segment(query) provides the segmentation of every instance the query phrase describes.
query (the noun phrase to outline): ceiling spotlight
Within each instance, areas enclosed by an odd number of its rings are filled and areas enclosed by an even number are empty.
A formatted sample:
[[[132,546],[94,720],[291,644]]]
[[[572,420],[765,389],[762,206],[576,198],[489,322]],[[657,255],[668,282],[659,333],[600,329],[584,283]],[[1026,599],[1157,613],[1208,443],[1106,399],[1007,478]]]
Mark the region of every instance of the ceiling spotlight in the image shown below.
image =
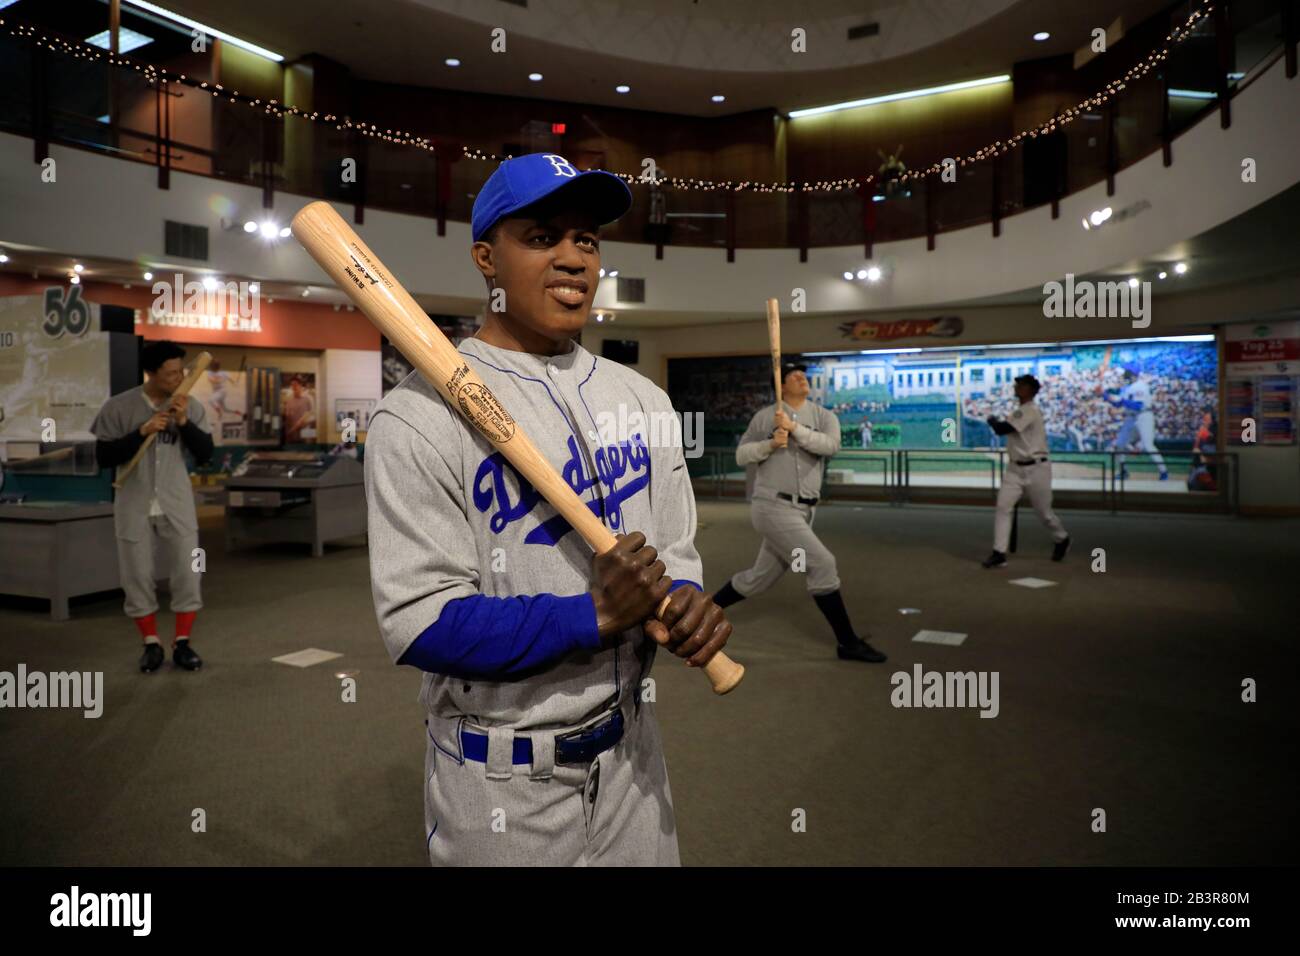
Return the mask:
[[[258,282],[254,282],[249,284],[248,289],[250,293],[256,294],[260,291],[260,286]]]
[[[74,274],[69,277],[70,283],[74,285],[80,284],[80,277]]]
[[[9,257],[5,253],[0,253],[0,264],[9,262]]]
[[[1082,225],[1085,230],[1090,230],[1091,226],[1088,217],[1084,217],[1081,221]]]
[[[540,82],[543,78],[543,74],[535,72],[529,74],[528,79],[533,82]]]
[[[210,275],[203,278],[202,283],[204,289],[210,292],[216,289],[218,284],[216,279]]]
[[[721,103],[725,101],[725,96],[721,94],[714,94],[711,98],[712,103]]]
[[[596,319],[597,323],[602,323],[604,318],[603,313],[598,312],[596,315]]]
[[[1139,284],[1139,280],[1135,277],[1130,277],[1128,280],[1128,285],[1132,288],[1137,288]]]
[[[1097,226],[1101,225],[1105,221],[1106,217],[1102,210],[1096,210],[1090,214],[1089,218],[1092,225]]]
[[[1033,34],[1033,39],[1038,42],[1042,42],[1048,40],[1050,37],[1050,33],[1045,31],[1040,31]]]
[[[143,279],[146,281],[150,281],[154,278],[152,272],[147,271],[143,273]]]
[[[250,220],[245,222],[243,228],[246,233],[252,233],[258,230],[258,224],[254,221]]]
[[[606,270],[602,267],[599,271],[599,277],[603,278],[604,277],[606,276]]]
[[[461,61],[457,58],[448,58],[443,62],[449,67],[458,67],[461,65]]]
[[[266,239],[273,239],[278,235],[279,229],[274,222],[268,220],[262,223],[259,228],[262,236]]]
[[[856,275],[858,279],[866,279],[868,275],[868,271],[866,269],[862,269],[857,271]]]
[[[1180,262],[1175,265],[1174,269],[1175,273],[1181,275],[1186,273],[1188,269],[1188,265],[1184,262]]]
[[[847,281],[851,281],[854,277],[852,271],[845,271],[843,274],[844,279]]]
[[[291,228],[287,226],[283,227],[279,230],[279,238],[288,238],[291,234]]]
[[[304,288],[301,294],[302,297],[307,297],[310,293],[310,288]]]
[[[866,276],[869,281],[874,282],[878,281],[881,278],[882,272],[880,268],[876,266],[871,266],[866,272]]]
[[[618,270],[612,270],[607,274],[611,277],[617,277],[618,275]]]
[[[1167,278],[1168,273],[1165,271],[1160,271],[1158,274],[1158,279],[1163,280]]]
[[[73,265],[73,271],[78,274],[79,274],[83,271],[84,267],[82,264],[78,263]]]
[[[630,92],[630,86],[622,84],[616,86],[616,92],[620,94],[626,94]]]

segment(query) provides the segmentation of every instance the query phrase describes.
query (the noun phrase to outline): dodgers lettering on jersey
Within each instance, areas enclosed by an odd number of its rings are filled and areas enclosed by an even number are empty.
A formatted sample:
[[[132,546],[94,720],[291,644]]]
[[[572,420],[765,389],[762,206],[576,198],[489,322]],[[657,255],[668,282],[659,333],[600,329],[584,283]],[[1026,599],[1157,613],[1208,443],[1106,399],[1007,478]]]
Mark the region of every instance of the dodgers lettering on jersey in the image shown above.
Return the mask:
[[[381,633],[395,662],[450,601],[476,594],[500,597],[546,593],[567,596],[587,593],[591,584],[592,553],[588,545],[503,455],[446,403],[422,377],[414,373],[384,397],[370,423],[365,458],[373,594]],[[458,349],[537,449],[613,533],[643,532],[674,580],[702,583],[702,568],[693,542],[696,522],[694,498],[681,447],[651,447],[640,433],[619,436],[613,444],[601,440],[600,413],[673,413],[666,394],[640,375],[576,346],[564,355],[549,357],[500,349],[471,338]],[[426,672],[421,697],[434,715],[449,718],[471,714],[479,725],[527,728],[572,726],[636,692],[653,659],[654,647],[637,626],[595,652],[576,653],[546,671],[522,680],[469,682]]]

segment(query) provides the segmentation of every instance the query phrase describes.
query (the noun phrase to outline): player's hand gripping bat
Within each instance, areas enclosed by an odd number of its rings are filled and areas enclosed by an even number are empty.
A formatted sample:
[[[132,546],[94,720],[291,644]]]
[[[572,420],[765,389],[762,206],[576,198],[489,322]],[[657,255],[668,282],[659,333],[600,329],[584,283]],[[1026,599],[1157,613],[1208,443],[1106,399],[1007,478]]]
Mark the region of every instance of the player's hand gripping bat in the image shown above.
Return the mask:
[[[468,422],[473,425],[599,554],[613,547],[617,540],[554,469],[467,362],[396,279],[329,204],[318,200],[302,208],[292,220],[293,235],[349,298]],[[726,694],[743,678],[744,668],[719,651],[703,668],[716,693]],[[663,614],[667,598],[656,613]]]
[[[213,359],[209,351],[199,353],[192,368],[180,385],[172,395],[169,401],[177,396],[187,396],[194,385]],[[125,481],[157,439],[158,432],[153,432],[148,435],[141,446],[127,464],[123,466],[113,484],[114,488],[120,489]]]

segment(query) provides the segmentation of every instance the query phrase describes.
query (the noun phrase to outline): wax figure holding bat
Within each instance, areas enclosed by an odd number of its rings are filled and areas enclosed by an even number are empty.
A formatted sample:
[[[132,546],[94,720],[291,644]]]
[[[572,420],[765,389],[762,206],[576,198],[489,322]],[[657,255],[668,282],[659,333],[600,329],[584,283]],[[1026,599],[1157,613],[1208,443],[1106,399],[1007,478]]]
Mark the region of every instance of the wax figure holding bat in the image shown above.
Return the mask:
[[[605,172],[579,172],[558,154],[531,154],[503,162],[478,194],[472,214],[472,260],[487,282],[489,304],[483,327],[458,351],[511,417],[495,419],[526,435],[593,513],[619,536],[615,548],[598,556],[495,446],[422,375],[413,372],[386,396],[371,419],[365,456],[373,595],[381,633],[394,660],[425,671],[421,698],[426,707],[425,811],[428,852],[433,864],[599,864],[674,865],[679,862],[672,803],[653,704],[645,685],[658,641],[695,667],[718,655],[732,629],[721,610],[702,593],[694,500],[681,446],[651,447],[643,433],[603,435],[601,416],[673,414],[665,392],[631,370],[597,358],[572,340],[587,322],[600,273],[599,226],[623,215],[632,199],[624,182]],[[669,604],[658,621],[652,616],[667,595]]]
[[[139,665],[142,672],[156,671],[164,659],[156,622],[158,606],[154,576],[154,547],[163,547],[169,572],[170,606],[175,615],[175,634],[172,644],[174,664],[187,670],[197,670],[203,663],[189,642],[198,610],[202,607],[199,572],[193,569],[193,552],[199,542],[194,497],[183,453],[187,450],[199,466],[211,458],[214,446],[202,403],[186,392],[190,382],[181,364],[186,350],[169,341],[145,344],[140,355],[147,382],[112,397],[104,404],[90,428],[96,439],[96,459],[99,466],[118,468],[114,507],[115,529],[125,613],[134,620],[145,646]]]
[[[735,453],[739,466],[756,466],[751,509],[752,524],[764,539],[753,567],[734,575],[713,596],[713,601],[724,608],[769,589],[798,561],[806,562],[806,587],[835,634],[839,659],[878,663],[887,658],[855,633],[842,597],[836,559],[812,529],[821,486],[825,461],[840,451],[841,435],[838,419],[831,411],[809,400],[810,387],[804,365],[786,364],[781,367],[781,403],[761,408],[753,417]]]

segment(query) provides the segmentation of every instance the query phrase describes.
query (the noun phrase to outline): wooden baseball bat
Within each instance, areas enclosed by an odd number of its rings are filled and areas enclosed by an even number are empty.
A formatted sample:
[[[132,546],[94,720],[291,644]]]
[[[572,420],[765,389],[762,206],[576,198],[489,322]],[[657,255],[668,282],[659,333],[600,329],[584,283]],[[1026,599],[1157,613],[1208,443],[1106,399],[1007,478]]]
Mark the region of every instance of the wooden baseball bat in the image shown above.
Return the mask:
[[[169,398],[169,402],[178,395],[187,396],[195,383],[208,366],[212,359],[211,353],[204,351],[198,355],[192,368],[175,392]],[[130,475],[157,438],[158,432],[154,432],[148,435],[143,443],[129,462],[119,470],[118,474],[113,483],[113,487],[119,489],[123,486],[125,479]]]
[[[782,401],[781,348],[780,339],[780,322],[778,300],[770,297],[766,302],[767,320],[772,367],[774,379],[776,407],[779,411]]]
[[[447,338],[353,230],[327,202],[317,201],[302,208],[292,220],[292,234],[353,302],[455,409],[510,461],[519,473],[556,509],[598,554],[615,546],[617,540],[549,463]],[[741,681],[745,669],[719,651],[703,669],[717,694],[726,694]]]

